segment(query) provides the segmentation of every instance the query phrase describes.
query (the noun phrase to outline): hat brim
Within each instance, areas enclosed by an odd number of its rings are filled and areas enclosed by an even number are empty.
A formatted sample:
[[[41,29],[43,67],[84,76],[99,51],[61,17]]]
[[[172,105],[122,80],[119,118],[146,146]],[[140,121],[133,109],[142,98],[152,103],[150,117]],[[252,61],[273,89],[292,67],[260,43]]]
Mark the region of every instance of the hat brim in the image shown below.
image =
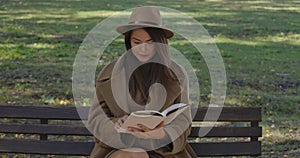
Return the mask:
[[[166,38],[170,38],[175,35],[174,34],[172,30],[168,28],[155,25],[143,24],[127,24],[119,26],[116,29],[116,31],[120,33],[120,34],[124,34],[129,31],[136,29],[149,27],[162,29],[165,32]]]

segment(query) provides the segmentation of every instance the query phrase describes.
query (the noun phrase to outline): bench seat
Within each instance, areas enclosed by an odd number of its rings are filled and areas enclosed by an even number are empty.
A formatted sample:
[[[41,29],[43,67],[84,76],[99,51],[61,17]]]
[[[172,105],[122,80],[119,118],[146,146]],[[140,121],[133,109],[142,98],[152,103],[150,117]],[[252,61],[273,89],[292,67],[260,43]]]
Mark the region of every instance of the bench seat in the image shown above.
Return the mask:
[[[93,148],[94,142],[93,136],[85,127],[82,122],[81,118],[87,119],[88,115],[89,107],[82,107],[68,106],[55,106],[11,105],[6,105],[0,104],[0,153],[14,153],[50,155],[75,155],[88,156]],[[202,125],[208,108],[206,107],[200,107],[195,109],[197,112],[193,120],[193,125],[191,133],[188,139],[189,142],[199,157],[204,156],[257,156],[261,155],[261,142],[258,138],[262,136],[262,128],[258,125],[261,120],[261,107],[232,107],[224,106],[222,110],[216,125],[204,136],[199,137],[198,133],[200,129],[211,128],[210,121],[214,121],[206,119],[207,124]],[[213,107],[209,109],[219,111],[219,107]],[[80,119],[77,110],[80,111],[81,117]]]

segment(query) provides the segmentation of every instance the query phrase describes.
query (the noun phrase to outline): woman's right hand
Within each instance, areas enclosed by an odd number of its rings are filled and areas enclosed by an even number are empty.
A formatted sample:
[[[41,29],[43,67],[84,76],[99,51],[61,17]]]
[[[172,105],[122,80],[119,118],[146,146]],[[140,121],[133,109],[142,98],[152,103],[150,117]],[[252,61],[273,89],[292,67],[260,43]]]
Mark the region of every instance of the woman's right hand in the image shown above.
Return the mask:
[[[124,116],[119,118],[115,123],[115,126],[116,130],[120,130],[122,125],[123,125],[125,121],[128,117],[128,115],[124,115]]]
[[[141,128],[139,128],[129,127],[130,134],[131,134],[138,138],[147,139],[162,139],[167,138],[167,135],[163,127],[164,127],[164,123],[163,121],[153,129],[151,129],[144,125],[140,124],[137,125]]]

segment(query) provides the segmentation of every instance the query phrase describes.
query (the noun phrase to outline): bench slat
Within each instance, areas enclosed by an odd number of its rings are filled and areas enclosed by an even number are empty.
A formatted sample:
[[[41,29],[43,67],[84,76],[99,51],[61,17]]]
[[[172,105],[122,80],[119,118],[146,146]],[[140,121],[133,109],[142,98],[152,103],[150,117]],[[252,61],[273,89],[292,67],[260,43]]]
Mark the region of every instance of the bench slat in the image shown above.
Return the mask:
[[[75,108],[75,106],[57,106],[59,107],[51,106],[29,106],[9,105],[1,105],[0,103],[1,108],[0,113],[0,118],[14,118],[35,119],[47,119],[68,120],[79,120],[81,119],[78,114],[77,110],[82,111],[80,112],[85,115],[81,117],[86,119],[88,114],[89,107],[81,107]]]
[[[221,110],[222,110],[220,116],[219,116],[217,121],[220,122],[244,122],[255,121],[260,122],[261,120],[261,107],[240,107],[242,108],[236,107],[228,107],[224,106],[223,108],[217,107],[211,107],[210,109],[212,119],[208,117],[206,120],[207,122],[212,121],[214,121],[215,117],[212,117],[212,116],[217,114]],[[198,109],[193,107],[192,110],[192,111],[196,111],[197,109],[197,112],[193,120],[194,121],[200,121],[204,120],[208,107],[199,107]]]
[[[64,125],[44,124],[0,124],[0,133],[8,133],[29,134],[38,134],[59,135],[75,135],[88,136],[92,136],[92,134],[87,130],[85,126],[73,125]],[[256,136],[260,137],[262,135],[262,131],[261,127],[215,127],[209,131],[210,132],[205,135],[205,137],[249,137]],[[198,137],[198,135],[200,127],[193,127],[191,132],[190,137]],[[205,130],[210,127],[201,127]]]
[[[261,154],[261,142],[215,142],[217,143],[212,142],[209,142],[205,143],[190,143],[192,147],[198,156],[200,155],[203,156],[247,156],[245,155],[257,156]]]
[[[72,135],[89,136],[93,136],[85,126],[73,125],[64,125],[36,124],[0,124],[0,133],[8,133],[27,134],[39,134],[58,135]]]
[[[94,142],[67,142],[53,141],[21,140],[0,140],[0,146],[6,146],[6,151],[0,148],[0,152],[5,153],[23,153],[46,154],[69,155],[82,155],[82,156],[90,154],[94,145]],[[190,143],[192,147],[196,152],[198,156],[216,156],[220,155],[225,156],[232,156],[253,155],[251,156],[259,155],[261,152],[260,146],[261,142],[219,142],[217,143]]]
[[[61,106],[57,107],[53,106],[24,106],[8,105],[4,105],[0,104],[2,110],[0,112],[0,118],[22,118],[31,119],[29,118],[36,119],[60,119],[79,120],[81,119],[78,114],[77,109],[82,115],[81,117],[86,120],[87,118],[89,107],[79,107],[75,108],[75,106]],[[256,121],[261,122],[261,107],[245,107],[241,108],[235,107],[223,107],[222,112],[217,121],[240,121],[238,122],[247,121]],[[202,121],[204,118],[209,107],[200,107],[198,108],[192,108],[193,111],[197,111],[196,115],[193,121]],[[211,107],[212,115],[221,109],[218,107]],[[212,121],[210,118],[205,121]]]
[[[256,136],[261,137],[262,135],[262,128],[260,127],[214,127],[203,137],[249,137]],[[199,133],[200,127],[195,127],[193,127],[190,135],[188,136],[191,137],[199,137]],[[207,127],[201,127],[202,128],[206,131],[207,130],[211,128]]]
[[[49,154],[54,155],[52,154],[61,155],[89,155],[91,152],[94,145],[94,142],[80,142],[62,141],[52,141],[32,140],[18,140],[14,139],[16,140],[0,140],[0,146],[5,146],[5,149],[1,148],[0,149],[0,153],[22,153],[45,154]]]

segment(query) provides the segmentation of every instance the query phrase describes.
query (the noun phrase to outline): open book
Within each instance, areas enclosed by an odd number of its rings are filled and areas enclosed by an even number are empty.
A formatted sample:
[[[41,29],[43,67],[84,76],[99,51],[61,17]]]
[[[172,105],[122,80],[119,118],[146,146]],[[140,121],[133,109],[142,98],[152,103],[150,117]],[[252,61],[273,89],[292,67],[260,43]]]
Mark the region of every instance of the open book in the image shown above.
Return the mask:
[[[172,105],[163,111],[161,112],[153,110],[145,110],[132,112],[125,121],[123,125],[122,124],[121,129],[118,129],[118,132],[126,132],[128,127],[131,127],[140,128],[136,125],[141,124],[142,124],[146,126],[151,129],[155,128],[160,123],[163,121],[164,121],[164,125],[168,124],[173,121],[176,117],[188,108],[188,104],[181,103],[177,103]]]

